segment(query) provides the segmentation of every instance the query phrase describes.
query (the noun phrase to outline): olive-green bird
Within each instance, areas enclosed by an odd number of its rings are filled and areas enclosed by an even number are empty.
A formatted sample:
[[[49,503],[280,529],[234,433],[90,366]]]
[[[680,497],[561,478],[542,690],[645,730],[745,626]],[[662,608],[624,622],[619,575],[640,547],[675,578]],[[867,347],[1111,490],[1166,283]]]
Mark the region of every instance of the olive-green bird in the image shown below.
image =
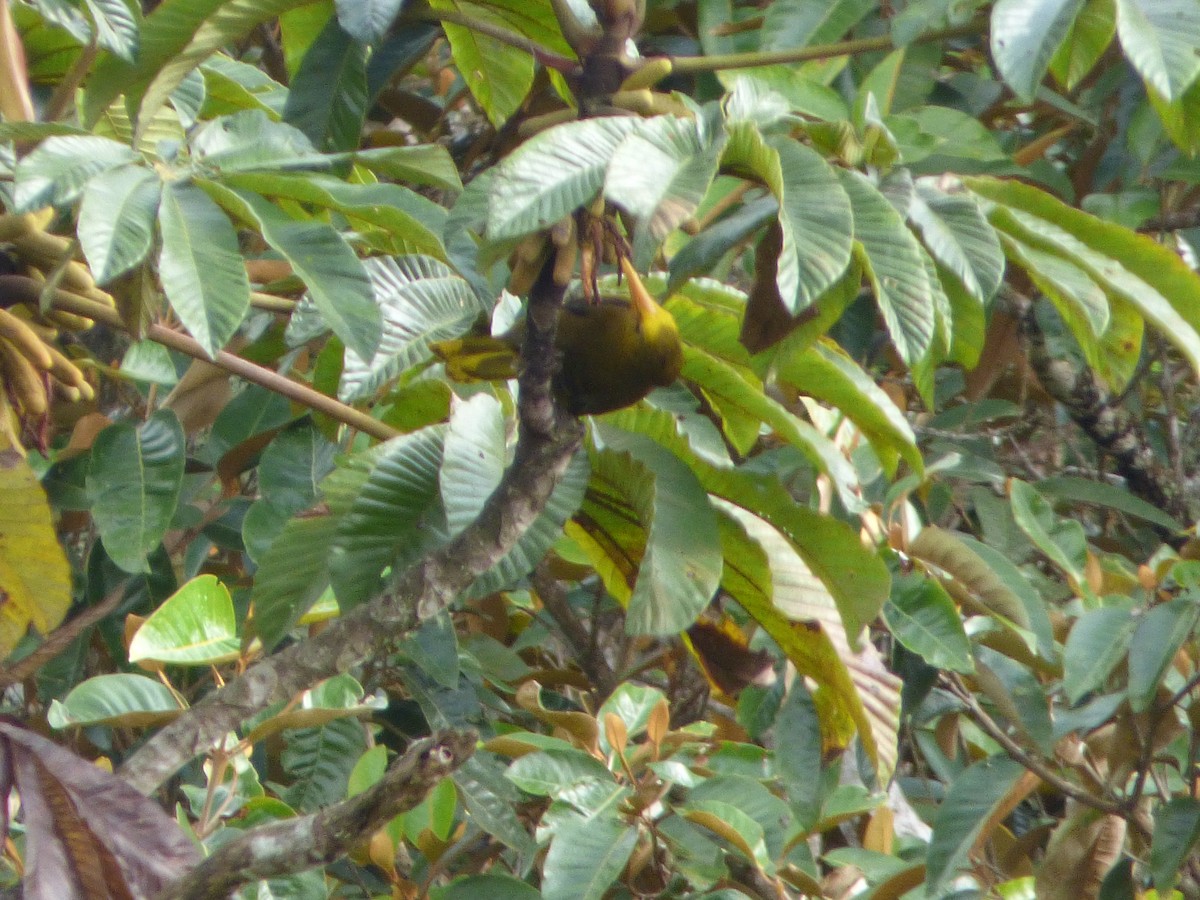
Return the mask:
[[[559,317],[555,344],[563,359],[553,385],[560,402],[573,415],[601,414],[628,406],[645,397],[653,388],[671,385],[682,369],[682,347],[678,328],[672,316],[653,299],[626,258],[621,260],[631,296],[603,296],[594,304],[581,297],[566,300]],[[433,351],[445,361],[449,376],[457,381],[498,380],[516,377],[517,358],[525,327],[524,319],[499,337],[473,336],[432,344]]]

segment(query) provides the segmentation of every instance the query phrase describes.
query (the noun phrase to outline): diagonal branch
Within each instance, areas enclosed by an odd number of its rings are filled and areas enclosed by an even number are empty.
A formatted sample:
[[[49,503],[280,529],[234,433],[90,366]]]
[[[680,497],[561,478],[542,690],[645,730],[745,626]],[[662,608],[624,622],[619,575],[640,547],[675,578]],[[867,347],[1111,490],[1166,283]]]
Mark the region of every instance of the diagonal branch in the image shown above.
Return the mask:
[[[582,439],[581,423],[557,408],[551,392],[551,379],[558,362],[553,341],[564,290],[553,279],[555,253],[551,253],[531,292],[520,380],[520,434],[513,462],[477,519],[452,541],[395,578],[378,596],[335,621],[318,635],[266,658],[160,730],[122,766],[120,773],[142,792],[151,792],[189,760],[209,748],[248,717],[277,702],[283,702],[319,682],[344,671],[381,652],[418,625],[421,620],[445,608],[480,575],[503,557],[540,513]]]
[[[160,895],[156,900],[209,900],[227,897],[234,889],[249,882],[294,873],[332,862],[363,842],[395,816],[416,807],[442,778],[454,771],[473,754],[476,737],[473,733],[448,731],[416,743],[391,765],[382,779],[366,791],[311,815],[282,820],[250,830],[222,845],[208,857]]]

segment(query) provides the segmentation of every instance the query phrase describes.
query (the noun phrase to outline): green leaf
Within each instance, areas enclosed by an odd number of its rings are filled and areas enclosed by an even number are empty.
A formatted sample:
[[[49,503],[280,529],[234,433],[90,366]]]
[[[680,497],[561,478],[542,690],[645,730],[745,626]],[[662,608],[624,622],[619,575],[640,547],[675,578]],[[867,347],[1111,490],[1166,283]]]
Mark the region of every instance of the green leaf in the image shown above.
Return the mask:
[[[711,272],[726,254],[738,247],[750,235],[777,215],[778,204],[773,197],[764,197],[743,205],[735,211],[691,238],[670,260],[668,292],[673,293],[689,279],[697,275]]]
[[[1110,324],[1110,306],[1104,290],[1084,271],[1072,263],[1053,254],[1042,251],[1009,235],[1003,235],[1004,249],[1014,261],[1025,270],[1034,284],[1052,303],[1077,340],[1088,362],[1099,370],[1108,365],[1101,353],[1101,339]]]
[[[856,562],[847,557],[839,559],[832,545],[839,539],[845,551],[851,552],[847,533],[819,535],[827,543],[821,555],[813,553],[815,522],[805,531],[803,515],[790,522],[799,507],[789,502],[790,512],[781,506],[771,521],[762,516],[765,505],[753,493],[734,489],[717,507],[732,520],[733,527],[721,530],[733,575],[722,584],[781,649],[798,672],[814,680],[824,703],[838,712],[822,719],[826,745],[844,745],[852,732],[846,725],[852,722],[880,778],[886,780],[896,765],[900,704],[899,681],[885,669],[872,648],[852,649],[862,631],[866,610],[873,619],[879,608],[871,605],[872,571],[855,569]],[[863,575],[862,593],[848,600],[835,594],[825,573],[831,568],[848,581]],[[754,559],[759,553],[766,559],[765,571]],[[744,549],[747,538],[754,552]],[[846,587],[833,581],[833,589]]]
[[[1055,476],[1038,481],[1037,490],[1042,494],[1059,501],[1086,503],[1116,510],[1176,532],[1184,531],[1182,524],[1160,509],[1132,494],[1125,489],[1109,483],[1071,476]]]
[[[1047,755],[1052,754],[1055,740],[1046,691],[1030,668],[986,646],[975,647],[977,668],[976,679],[984,692],[1023,734],[1025,738]]]
[[[624,681],[610,695],[601,706],[596,715],[598,721],[603,722],[608,714],[616,715],[624,724],[628,737],[635,737],[643,732],[656,708],[667,702],[663,692],[655,688]],[[608,743],[606,734],[600,734],[601,747],[607,751],[613,749]]]
[[[1085,589],[1085,569],[1087,562],[1087,543],[1082,524],[1075,520],[1058,517],[1049,503],[1035,488],[1025,482],[1014,478],[1008,484],[1009,496],[1014,517],[1019,527],[1041,552],[1069,578],[1077,591]]]
[[[86,0],[86,4],[94,24],[96,41],[99,47],[109,51],[122,60],[132,63],[136,57],[139,45],[139,34],[138,21],[124,0]]]
[[[1168,896],[1176,882],[1180,871],[1200,836],[1200,801],[1190,796],[1173,797],[1154,811],[1154,829],[1149,858],[1149,867],[1159,896]]]
[[[478,900],[483,897],[492,900],[542,900],[543,894],[535,888],[522,881],[507,875],[489,874],[473,875],[457,879],[443,888],[431,887],[430,894],[431,900]]]
[[[619,877],[637,842],[638,830],[615,816],[598,816],[590,819],[574,821],[566,824],[554,835],[543,865],[542,896],[545,900],[600,900]]]
[[[722,557],[715,514],[699,481],[681,462],[651,440],[614,430],[603,432],[605,444],[593,460],[593,478],[625,497],[634,506],[647,529],[646,548],[628,604],[626,627],[629,634],[673,634],[689,627],[711,600],[721,579]]]
[[[1032,627],[1030,617],[1022,600],[989,563],[980,557],[962,536],[928,525],[910,542],[908,551],[914,558],[931,563],[944,571],[963,586],[975,611],[996,616],[999,620],[1027,632]]]
[[[789,310],[795,314],[810,306],[838,280],[850,262],[853,231],[853,219],[849,199],[832,167],[816,152],[790,139],[768,144],[752,123],[742,121],[729,125],[730,136],[722,159],[723,165],[747,171],[765,184],[779,202],[779,221],[784,233],[776,278],[780,294]]]
[[[99,175],[90,181],[83,195],[77,231],[78,239],[98,284],[105,284],[139,264],[145,259],[152,245],[163,184],[153,171],[139,166],[122,166]]]
[[[477,101],[494,125],[499,126],[520,105],[533,82],[533,59],[525,52],[470,29],[443,23],[457,67]],[[473,20],[487,23],[528,38],[534,43],[558,54],[573,58],[575,53],[563,36],[552,4],[547,0],[439,0],[435,8],[453,10]]]
[[[163,191],[158,216],[162,240],[159,262],[159,274],[167,297],[182,322],[210,356],[215,356],[237,329],[249,308],[249,284],[234,228],[225,214],[198,186],[189,183],[175,182],[166,185]]]
[[[776,752],[775,761],[784,788],[791,806],[796,813],[801,827],[808,828],[815,824],[819,812],[821,796],[821,773],[823,766],[823,749],[819,713],[810,693],[799,680],[794,682],[777,715],[774,728]]]
[[[529,54],[478,31],[455,24],[442,23],[457,67],[473,96],[494,126],[499,127],[518,109],[532,86],[534,78],[534,61]],[[464,3],[459,0],[432,0],[433,9],[469,14],[484,22],[507,29],[509,23],[483,3]]]
[[[1195,50],[1200,44],[1200,9],[1190,0],[1117,0],[1117,30],[1125,56],[1151,88],[1168,100],[1178,99],[1200,75],[1200,59]]]
[[[1102,689],[1113,671],[1125,657],[1132,637],[1139,623],[1129,609],[1108,607],[1088,611],[1075,622],[1067,638],[1063,653],[1063,687],[1069,701],[1075,705],[1088,694]]]
[[[318,154],[305,134],[291,125],[276,121],[263,110],[251,109],[221,117],[198,127],[190,138],[193,159],[206,170],[225,175],[241,172],[265,170],[273,174],[294,169],[326,169],[334,165],[332,156]]]
[[[1038,189],[1014,182],[972,178],[965,180],[972,191],[1003,206],[994,208],[988,218],[1001,230],[1063,256],[1086,271],[1088,275],[1137,310],[1185,355],[1194,370],[1200,371],[1200,278],[1172,251],[1149,238],[1076,210]]]
[[[889,333],[900,357],[910,366],[929,353],[934,334],[934,315],[926,272],[917,241],[887,199],[861,174],[847,170],[839,170],[841,183],[850,199],[854,220],[854,239],[863,249],[863,265]]]
[[[748,378],[728,364],[685,343],[682,376],[697,385],[718,413],[726,420],[733,416],[770,426],[780,439],[800,450],[820,472],[829,476],[838,493],[839,499],[848,510],[857,511],[863,506],[857,490],[857,476],[848,460],[834,444],[809,423],[792,414],[783,405],[766,394],[754,376]]]
[[[913,573],[901,577],[893,582],[893,595],[883,607],[883,615],[889,629],[898,641],[923,659],[932,667],[970,674],[975,671],[970,646],[956,605],[942,586],[936,581]]]
[[[432,543],[446,539],[440,511],[436,506],[445,429],[439,425],[384,442],[372,452],[374,466],[338,525],[329,560],[330,573],[340,603],[345,610],[366,600],[378,584],[380,573],[389,564],[412,561]]]
[[[695,120],[670,116],[659,116],[646,122],[618,145],[610,161],[604,183],[605,197],[631,214],[637,221],[634,244],[637,257],[647,263],[652,252],[667,235],[690,217],[704,198],[715,175],[725,140],[725,133],[720,123],[698,116]]]
[[[930,895],[939,896],[943,887],[967,861],[967,855],[990,817],[1005,803],[1007,796],[1025,772],[1025,768],[1012,759],[993,757],[974,764],[957,777],[950,786],[933,822],[933,833],[926,859],[926,888]]]
[[[1067,36],[1060,45],[1050,64],[1050,70],[1054,77],[1070,91],[1074,91],[1083,79],[1088,75],[1110,45],[1116,31],[1116,9],[1115,0],[1085,0],[1082,8],[1076,17]]]
[[[492,395],[480,393],[454,406],[444,445],[443,458],[439,481],[442,504],[445,511],[448,534],[454,537],[477,518],[485,503],[499,483],[506,467],[506,421],[499,401]]]
[[[1023,100],[1031,102],[1047,70],[1053,55],[1069,33],[1084,0],[998,0],[991,13],[990,43],[992,56],[1003,78]]]
[[[282,797],[291,807],[303,812],[312,812],[345,798],[350,774],[354,764],[366,748],[366,739],[362,723],[354,717],[336,719],[316,727],[295,729],[285,733],[286,745],[281,756],[282,765],[289,777],[288,786]]]
[[[362,238],[385,253],[401,255],[426,253],[441,259],[447,255],[441,237],[448,214],[444,208],[409,189],[400,185],[381,183],[351,184],[338,179],[313,173],[295,175],[272,172],[256,172],[224,175],[223,183],[270,197],[287,199],[343,214],[350,224],[359,228]],[[371,261],[364,261],[370,273]]]
[[[138,428],[126,423],[112,425],[102,431],[95,440],[86,484],[93,516],[109,557],[126,572],[148,572],[147,555],[158,546],[175,513],[183,478],[186,446],[183,431],[173,412],[160,409]]]
[[[1128,658],[1128,691],[1130,707],[1136,714],[1150,709],[1165,674],[1182,645],[1192,634],[1200,617],[1200,607],[1194,599],[1183,597],[1153,607],[1141,618],[1130,642]]]
[[[770,856],[765,844],[763,827],[743,811],[734,802],[714,801],[689,802],[679,809],[685,819],[709,830],[732,845],[743,857],[757,868],[768,873],[774,872]]]
[[[511,764],[506,773],[507,778],[527,793],[539,796],[547,796],[562,799],[573,788],[584,782],[611,782],[614,777],[604,764],[586,752],[577,749],[563,750],[548,749],[538,752],[525,754]]]
[[[959,194],[948,194],[938,189],[925,178],[917,182],[907,210],[907,217],[917,228],[928,251],[936,261],[958,279],[971,297],[983,304],[991,299],[1000,285],[1004,271],[1004,255],[995,230],[984,216],[974,198]]]
[[[227,588],[214,575],[201,575],[186,583],[151,614],[134,634],[129,646],[129,662],[146,660],[183,665],[213,665],[237,659],[241,648],[232,600]]]
[[[249,219],[257,224],[266,242],[280,252],[307,286],[308,294],[329,326],[346,347],[365,359],[371,359],[380,345],[383,315],[374,300],[371,282],[362,262],[338,232],[324,222],[295,220],[256,193],[219,189],[218,196],[223,200],[232,193]]]
[[[457,770],[452,777],[470,817],[476,825],[511,848],[523,852],[534,853],[535,846],[515,809],[523,798],[515,786],[504,777],[504,769],[490,753],[478,752]]]
[[[639,120],[629,117],[603,117],[572,122],[546,130],[523,143],[492,170],[488,206],[486,237],[495,241],[522,237],[557,222],[594,198],[602,188],[608,164],[620,143],[638,127]]]
[[[805,351],[777,356],[774,365],[776,378],[781,382],[792,385],[803,393],[836,407],[862,431],[891,472],[895,472],[894,453],[901,455],[915,472],[924,471],[924,461],[911,428],[904,414],[874,380],[853,359],[834,343],[822,341]],[[889,465],[887,461],[890,455],[893,462]]]
[[[237,41],[258,25],[276,18],[283,13],[311,0],[165,0],[142,23],[140,48],[136,63],[131,65],[112,57],[101,60],[89,78],[83,115],[86,122],[93,123],[118,95],[125,93],[132,109],[136,107],[139,129],[143,128],[188,74],[216,51]]]
[[[332,164],[343,160],[360,165],[378,175],[416,185],[428,186],[455,193],[463,190],[456,163],[446,147],[436,144],[420,144],[409,146],[382,147],[328,156]]]
[[[326,555],[333,540],[337,523],[330,515],[308,518],[295,518],[288,521],[281,532],[261,558],[251,591],[253,633],[260,639],[265,651],[270,651],[296,624],[325,591],[330,583]]]
[[[431,358],[430,343],[459,335],[486,310],[468,283],[445,264],[424,255],[390,259],[375,258],[365,263],[376,302],[384,320],[378,351],[372,356],[364,357],[348,347],[338,395],[347,402],[372,395],[382,386],[412,366]]]
[[[334,0],[338,24],[356,40],[364,44],[374,43],[384,38],[403,5],[403,0]]]
[[[340,27],[338,20],[331,18],[313,44],[309,47],[292,79],[284,112],[284,120],[304,132],[316,148],[323,151],[348,151],[358,147],[368,105],[365,47]]]
[[[206,60],[199,69],[205,83],[205,111],[215,116],[224,116],[245,110],[261,110],[277,121],[281,118],[287,95],[287,89],[256,67],[230,58],[218,52]]]
[[[35,149],[20,160],[13,172],[15,212],[24,212],[36,210],[48,205],[64,206],[74,202],[92,178],[108,170],[136,162],[139,157],[126,145],[104,137],[86,136],[53,136],[47,138]]]
[[[120,673],[97,676],[87,679],[72,689],[62,701],[53,700],[48,711],[47,722],[54,728],[106,724],[128,727],[143,727],[157,725],[174,718],[181,710],[180,701],[168,687],[157,680],[136,674]]]
[[[833,43],[843,38],[875,5],[869,0],[776,0],[767,6],[761,30],[761,51],[788,50],[811,45]]]

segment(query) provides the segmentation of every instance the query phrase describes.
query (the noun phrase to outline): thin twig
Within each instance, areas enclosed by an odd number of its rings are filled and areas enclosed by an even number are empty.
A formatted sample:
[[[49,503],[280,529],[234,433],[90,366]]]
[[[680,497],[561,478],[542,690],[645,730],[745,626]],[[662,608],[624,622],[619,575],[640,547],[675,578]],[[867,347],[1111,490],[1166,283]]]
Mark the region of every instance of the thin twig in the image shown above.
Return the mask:
[[[954,675],[943,676],[943,682],[951,693],[964,704],[970,717],[985,733],[999,744],[1009,756],[1063,794],[1086,806],[1111,815],[1116,815],[1129,820],[1139,828],[1144,827],[1126,805],[1116,801],[1097,796],[1053,771],[1044,760],[1032,754],[1012,739],[1002,727],[984,710],[970,690]]]
[[[777,64],[791,64],[896,49],[890,34],[882,36],[793,49],[692,57],[672,57],[672,72],[680,74],[690,74],[709,71],[756,67]],[[928,32],[911,41],[912,45],[936,42],[953,38],[980,34],[987,29],[987,19],[982,17],[963,25]]]

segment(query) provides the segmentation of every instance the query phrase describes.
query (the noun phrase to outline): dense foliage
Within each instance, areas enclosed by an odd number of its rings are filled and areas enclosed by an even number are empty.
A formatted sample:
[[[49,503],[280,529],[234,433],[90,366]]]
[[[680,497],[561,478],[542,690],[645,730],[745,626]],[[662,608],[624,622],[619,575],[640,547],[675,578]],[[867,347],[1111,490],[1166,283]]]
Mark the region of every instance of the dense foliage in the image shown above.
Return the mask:
[[[163,0],[0,0],[0,685],[0,791],[10,798],[1,878],[33,897],[173,896],[599,899],[603,897],[1200,897],[1200,551],[1188,529],[1200,507],[1196,371],[1200,369],[1200,9],[1193,0],[768,0]],[[632,406],[579,421],[563,409],[553,331],[563,298],[619,297],[644,285],[672,317],[682,339],[681,377]],[[526,305],[519,380],[464,380],[432,345],[511,326]],[[628,366],[630,353],[588,346],[589,367]]]

